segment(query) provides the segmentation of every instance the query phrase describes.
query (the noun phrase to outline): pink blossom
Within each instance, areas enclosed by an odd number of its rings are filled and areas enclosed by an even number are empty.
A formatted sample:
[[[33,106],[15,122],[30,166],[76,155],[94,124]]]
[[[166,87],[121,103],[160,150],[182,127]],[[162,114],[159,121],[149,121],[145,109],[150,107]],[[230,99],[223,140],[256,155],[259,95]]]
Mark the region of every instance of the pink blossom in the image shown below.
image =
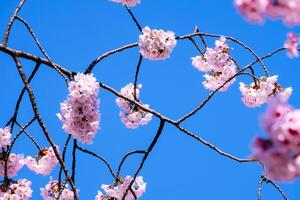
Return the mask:
[[[249,85],[243,84],[245,83],[240,83],[240,87],[239,88],[242,94],[242,100],[246,106],[251,108],[258,107],[265,103],[266,103],[271,100],[274,96],[280,94],[283,98],[288,99],[292,92],[292,88],[288,88],[284,89],[280,87],[280,86],[277,82],[278,76],[273,76],[269,77],[263,77],[258,80],[257,79],[256,85],[254,82]]]
[[[10,143],[11,134],[11,130],[10,127],[5,127],[4,129],[0,128],[0,148],[6,148]]]
[[[246,17],[249,21],[258,23],[262,23],[264,22],[264,18],[263,16],[266,11],[267,8],[270,3],[270,0],[235,0],[235,4],[238,9],[242,15]]]
[[[74,194],[72,190],[68,189],[68,187],[67,183],[61,192],[58,181],[54,180],[53,181],[51,176],[50,179],[48,183],[45,187],[40,189],[40,194],[43,198],[44,200],[74,200]],[[79,192],[78,189],[77,192]],[[57,198],[59,197],[59,199]],[[59,196],[60,195],[60,198]]]
[[[25,163],[29,169],[33,171],[38,174],[47,175],[49,175],[53,169],[54,169],[58,162],[58,161],[57,157],[56,157],[52,147],[48,147],[50,148],[45,148],[34,157],[29,156],[25,159]]]
[[[99,108],[99,100],[97,100],[97,96],[99,91],[99,85],[95,78],[94,78],[92,74],[85,75],[85,74],[80,73],[75,76],[75,80],[70,82],[68,87],[69,91],[68,98],[61,105],[60,113],[56,114],[63,123],[63,129],[70,134],[72,134],[74,138],[84,143],[91,144],[92,140],[95,136],[97,131],[99,128],[100,119]]]
[[[123,3],[121,4],[125,5],[129,7],[133,7],[140,3],[142,1],[140,0],[110,0],[110,1],[118,3]]]
[[[97,196],[96,194],[95,200],[105,200],[105,198],[102,192],[98,191]]]
[[[287,54],[290,58],[298,57],[299,56],[298,49],[299,43],[299,39],[296,33],[288,33],[287,38],[287,39],[284,44],[284,47],[287,48],[288,51]]]
[[[120,97],[116,98],[116,103],[121,110],[122,110],[119,114],[121,118],[122,123],[128,128],[136,128],[140,126],[141,125],[147,125],[152,118],[152,114],[144,111],[142,109],[126,100]],[[121,94],[126,97],[132,100],[134,100],[134,86],[131,82],[129,84],[122,88],[121,90]],[[136,89],[136,97],[138,102],[141,102],[138,100],[139,96],[140,90],[142,86],[143,85],[139,84]],[[144,107],[149,108],[149,105],[145,104],[143,104]]]
[[[292,180],[300,175],[300,109],[294,109],[289,105],[287,104],[286,100],[280,96],[278,96],[271,101],[267,110],[261,119],[261,125],[268,134],[268,139],[264,139],[257,137],[254,141],[252,146],[253,156],[264,164],[265,168],[266,175],[271,178],[276,179],[282,181],[287,181]]]
[[[264,16],[268,16],[272,18],[279,18],[283,20],[286,24],[291,25],[296,25],[300,24],[300,0],[275,0],[277,1],[269,0],[235,0],[235,4],[237,8],[243,16],[244,16],[250,21],[259,23],[263,23],[264,21]]]
[[[200,56],[192,57],[192,65],[200,71],[205,72],[203,84],[205,88],[211,90],[215,90],[224,85],[219,91],[226,91],[230,85],[234,83],[236,79],[234,77],[236,73],[236,66],[229,54],[229,47],[226,42],[226,38],[222,36],[220,39],[215,41],[215,48],[207,48],[204,54]]]
[[[0,195],[0,199],[7,200],[28,200],[32,195],[31,182],[26,179],[21,179],[17,181],[9,180],[8,184],[7,182],[1,185]]]
[[[102,188],[105,192],[108,199],[110,198],[114,198],[117,200],[121,200],[129,185],[133,178],[130,176],[126,176],[125,179],[122,184],[118,186],[110,185],[105,185],[105,184],[101,186]],[[138,200],[142,195],[144,193],[146,188],[146,184],[143,180],[143,177],[139,176],[140,177],[137,177],[131,188]],[[129,191],[125,199],[126,200],[134,200],[134,198],[133,194]],[[101,200],[103,199],[100,199],[104,197],[102,193],[98,191],[98,195],[97,195],[95,200]]]
[[[166,32],[162,30],[153,29],[152,31],[148,26],[142,29],[143,34],[139,36],[139,45],[141,54],[146,58],[150,60],[162,60],[170,57],[170,55],[177,42],[175,38],[175,34],[173,32],[169,31]]]
[[[24,165],[25,164],[24,157],[22,154],[17,154],[11,153],[8,158],[7,167],[7,176],[17,176],[17,173]],[[5,174],[5,158],[2,154],[2,158],[0,158],[0,176],[4,176]]]

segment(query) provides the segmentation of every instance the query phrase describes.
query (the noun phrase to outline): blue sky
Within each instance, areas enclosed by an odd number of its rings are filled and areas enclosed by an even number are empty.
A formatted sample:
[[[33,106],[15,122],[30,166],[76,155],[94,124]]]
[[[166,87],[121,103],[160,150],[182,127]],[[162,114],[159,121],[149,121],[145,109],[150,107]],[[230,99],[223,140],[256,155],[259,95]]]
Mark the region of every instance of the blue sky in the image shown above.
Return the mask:
[[[147,190],[142,199],[146,200],[197,199],[254,200],[257,196],[257,186],[261,173],[260,166],[254,163],[240,164],[220,156],[210,149],[186,136],[168,124],[163,134],[147,161],[141,173],[147,183]],[[52,60],[73,71],[82,72],[93,59],[107,51],[137,41],[139,32],[123,6],[104,0],[91,0],[87,1],[73,0],[27,1],[20,15],[29,22]],[[192,0],[187,1],[157,0],[142,0],[141,4],[132,9],[142,26],[172,30],[178,35],[191,33],[195,25],[199,26],[200,31],[233,36],[250,46],[260,55],[264,55],[282,45],[288,31],[300,32],[300,27],[287,27],[279,21],[267,20],[264,26],[247,23],[236,11],[231,1],[214,1]],[[197,51],[189,41],[179,41],[169,60],[153,62],[144,59],[141,67],[139,83],[143,84],[140,98],[154,109],[175,120],[192,109],[210,92],[202,87],[202,74],[191,66],[191,57],[197,55]],[[258,123],[258,118],[265,108],[253,109],[246,108],[241,102],[241,96],[238,89],[238,81],[250,83],[251,79],[242,77],[225,93],[218,93],[199,113],[188,120],[183,125],[225,151],[242,158],[247,157],[251,152],[249,146],[254,136],[258,134],[265,136]],[[100,93],[102,118],[101,126],[93,145],[83,146],[102,155],[116,168],[123,155],[130,150],[147,148],[154,136],[158,123],[157,118],[148,125],[134,130],[126,129],[118,116],[119,108],[114,104],[115,96],[101,89]],[[67,135],[61,128],[61,124],[56,115],[59,110],[59,103],[63,101],[67,95],[67,89],[62,79],[52,70],[43,65],[31,85],[35,92],[40,111],[56,143],[61,146]],[[96,66],[93,72],[99,81],[107,84],[118,90],[128,83],[133,81],[136,64],[138,60],[139,48],[134,48],[104,60]],[[113,180],[104,164],[94,158],[79,152],[76,181],[81,199],[93,199],[102,184],[111,183]],[[18,94],[23,86],[11,58],[0,52],[1,69],[0,122],[2,128],[11,116]],[[289,102],[296,108],[300,108],[300,99],[299,59],[290,59],[282,52],[265,62],[272,74],[279,74],[281,86],[292,86],[295,91]],[[13,28],[8,46],[42,56],[24,26],[17,22]],[[49,178],[35,175],[24,167],[17,178],[29,178],[33,183],[33,199],[40,199],[39,189],[48,182]],[[19,1],[13,0],[1,0],[0,5],[0,35],[4,34],[5,25]],[[300,198],[300,182],[297,180],[291,183],[279,183],[282,188],[292,200]],[[22,152],[26,155],[34,155],[36,151],[32,145],[25,137],[17,142],[14,152]],[[232,53],[242,66],[252,61],[253,57],[244,50],[234,45]],[[133,155],[127,162],[122,172],[123,176],[133,174],[141,158]],[[19,119],[24,125],[33,114],[29,106],[28,95],[22,105]],[[282,198],[272,186],[264,185],[262,195],[263,199],[278,200]],[[47,145],[41,129],[35,124],[28,129],[43,145]],[[23,60],[25,70],[28,74],[33,68],[33,63]],[[71,148],[68,148],[67,163],[71,160]],[[51,174],[56,179],[57,169]],[[257,64],[257,73],[263,75]],[[213,44],[213,40],[209,40],[209,44]]]

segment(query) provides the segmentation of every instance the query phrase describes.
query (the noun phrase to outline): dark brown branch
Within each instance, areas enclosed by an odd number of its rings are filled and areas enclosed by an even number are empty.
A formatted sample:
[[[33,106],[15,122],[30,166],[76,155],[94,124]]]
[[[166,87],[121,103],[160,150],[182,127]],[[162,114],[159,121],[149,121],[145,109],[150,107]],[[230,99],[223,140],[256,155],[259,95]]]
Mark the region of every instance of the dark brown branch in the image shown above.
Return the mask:
[[[128,12],[136,25],[140,32],[142,32],[142,28],[138,21],[132,12],[128,7],[128,6],[125,5],[125,7]]]
[[[138,63],[136,69],[134,80],[134,99],[137,100],[136,91],[138,79],[140,68],[143,58],[143,57],[140,53]]]
[[[69,141],[70,141],[71,135],[70,133],[67,138],[63,149],[62,155],[62,159],[65,163],[65,157]],[[59,186],[61,186],[61,182],[62,170],[62,166],[60,166],[60,168],[58,176],[58,180]]]
[[[42,129],[45,136],[47,140],[50,144],[54,151],[55,155],[57,158],[60,164],[63,168],[64,173],[70,184],[73,192],[74,194],[75,200],[79,200],[78,195],[75,186],[72,180],[69,175],[68,171],[64,162],[59,154],[59,153],[55,144],[51,137],[49,132],[45,125],[41,116],[39,113],[38,109],[33,92],[29,84],[20,62],[18,58],[17,57],[13,57],[14,60],[19,73],[22,80],[25,86],[30,99],[31,105],[32,103],[32,108],[39,124]]]
[[[75,186],[75,178],[76,162],[76,155],[77,141],[75,138],[73,142],[72,158],[72,171],[71,178]]]
[[[135,43],[128,44],[124,46],[107,52],[97,58],[93,61],[92,62],[87,68],[85,71],[85,74],[90,73],[91,73],[91,72],[97,63],[98,63],[105,58],[109,56],[122,51],[128,49],[138,46],[138,43],[137,42]]]
[[[13,14],[9,21],[9,22],[6,28],[4,37],[2,41],[2,45],[5,46],[7,46],[7,44],[9,37],[12,25],[13,25],[15,19],[25,2],[25,0],[21,0],[19,4]]]
[[[136,171],[132,179],[132,180],[128,186],[128,187],[125,192],[122,198],[122,200],[125,200],[126,197],[133,184],[139,173],[143,167],[146,160],[156,144],[157,144],[158,140],[161,135],[163,131],[164,125],[165,127],[165,122],[164,120],[160,120],[160,122],[159,127],[155,136],[149,147],[147,148],[146,152],[143,157],[141,162]]]
[[[15,18],[24,24],[27,29],[30,33],[38,47],[42,53],[44,55],[51,65],[65,81],[67,84],[68,82],[68,81],[64,75],[56,65],[54,65],[52,61],[44,49],[36,36],[31,27],[24,19],[18,16],[15,17]]]

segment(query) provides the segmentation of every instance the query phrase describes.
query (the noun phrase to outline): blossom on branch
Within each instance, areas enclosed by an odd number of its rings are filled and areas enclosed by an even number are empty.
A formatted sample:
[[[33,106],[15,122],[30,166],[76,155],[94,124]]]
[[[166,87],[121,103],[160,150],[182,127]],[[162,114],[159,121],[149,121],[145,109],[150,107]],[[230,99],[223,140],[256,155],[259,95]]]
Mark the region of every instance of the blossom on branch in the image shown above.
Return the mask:
[[[152,31],[148,26],[142,29],[143,34],[139,36],[139,41],[138,46],[139,44],[141,54],[146,58],[150,60],[161,60],[169,58],[171,53],[173,49],[176,45],[177,43],[174,32],[170,31],[164,32],[166,31],[154,29]]]
[[[11,134],[11,130],[10,127],[5,127],[4,129],[0,128],[0,148],[6,148],[10,143]]]
[[[7,176],[17,176],[17,173],[24,165],[25,164],[24,157],[22,154],[16,154],[12,153],[8,156],[7,165]],[[5,161],[7,157],[7,155],[6,153],[2,153],[0,160],[0,176],[5,176]]]
[[[58,181],[52,179],[52,177],[50,177],[50,179],[48,183],[45,187],[40,189],[40,194],[44,200],[74,200],[74,195],[73,191],[68,188],[68,184],[67,184],[63,187],[59,185]],[[77,189],[77,193],[79,192]]]
[[[17,181],[12,180],[4,181],[2,185],[0,187],[0,199],[3,200],[28,200],[31,196],[32,195],[31,182],[26,179],[21,179]]]
[[[117,186],[113,185],[106,185],[104,184],[100,187],[105,191],[106,195],[105,197],[102,192],[98,191],[98,193],[96,197],[95,196],[95,200],[99,200],[110,199],[121,200],[127,189],[130,183],[133,179],[131,176],[126,176],[124,181],[123,179],[121,185]],[[146,190],[146,184],[141,176],[138,176],[135,180],[132,186],[131,185],[131,190],[129,190],[126,196],[125,200],[133,200],[135,199],[133,194],[132,193],[133,191],[138,200]]]
[[[274,96],[279,95],[283,98],[287,100],[290,96],[292,92],[292,88],[291,87],[287,88],[281,88],[281,86],[277,83],[278,77],[279,76],[273,76],[269,77],[262,77],[249,85],[247,85],[241,82],[239,88],[241,92],[242,96],[242,100],[244,104],[248,107],[252,108],[261,106],[262,104],[266,103],[271,100]]]
[[[236,73],[236,65],[233,60],[229,54],[229,47],[226,42],[226,38],[222,36],[220,39],[215,41],[215,46],[213,49],[208,47],[203,55],[197,56],[192,58],[192,65],[200,71],[205,72],[204,76],[205,80],[202,83],[205,88],[211,90],[216,90],[220,87],[220,91],[227,91],[228,87],[235,82],[236,79],[234,77]]]
[[[140,0],[110,0],[110,1],[118,3],[123,3],[121,4],[125,5],[129,7],[133,7],[140,3],[142,1]]]
[[[58,160],[56,156],[52,147],[48,147],[50,148],[45,148],[41,151],[34,157],[29,156],[25,159],[25,163],[28,168],[36,173],[36,174],[49,175],[53,169],[54,169],[58,162]]]
[[[63,122],[63,129],[70,134],[72,134],[74,138],[84,143],[91,144],[92,140],[95,136],[97,131],[99,128],[100,121],[99,106],[100,102],[97,97],[99,90],[99,84],[93,76],[92,74],[86,74],[78,73],[74,78],[76,79],[70,82],[68,87],[69,91],[68,98],[61,105],[60,113],[57,114],[58,118]]]
[[[299,43],[299,38],[297,34],[295,33],[288,33],[287,38],[284,44],[284,47],[287,48],[287,55],[291,58],[298,57],[299,55],[298,51]]]
[[[144,111],[136,105],[120,97],[116,98],[116,103],[118,106],[122,111],[120,111],[119,115],[121,118],[122,123],[128,128],[136,128],[140,126],[141,125],[147,125],[152,118],[152,114]],[[140,90],[142,86],[141,84],[137,85],[135,92],[134,90],[134,86],[131,82],[121,89],[121,94],[129,99],[133,100],[135,99],[134,97],[136,96],[136,101],[140,102],[141,103],[139,99],[138,101]],[[144,107],[149,108],[149,105],[145,104],[143,104]]]

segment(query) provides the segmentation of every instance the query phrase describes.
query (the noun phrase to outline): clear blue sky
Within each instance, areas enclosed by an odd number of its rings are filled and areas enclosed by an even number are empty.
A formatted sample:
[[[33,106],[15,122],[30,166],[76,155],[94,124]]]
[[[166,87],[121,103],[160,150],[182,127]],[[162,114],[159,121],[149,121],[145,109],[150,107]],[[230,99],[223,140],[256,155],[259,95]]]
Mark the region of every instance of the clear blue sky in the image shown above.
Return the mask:
[[[210,149],[179,132],[174,128],[168,125],[141,172],[147,184],[147,190],[142,199],[147,200],[195,199],[224,200],[252,200],[257,198],[257,186],[261,173],[260,167],[256,163],[240,164],[220,156]],[[42,1],[27,1],[20,15],[29,22],[53,61],[74,71],[82,72],[93,59],[107,51],[138,40],[139,32],[123,6],[104,0],[44,0]],[[293,30],[300,33],[300,27],[287,27],[280,22],[268,20],[264,26],[249,24],[240,17],[230,0],[225,1],[191,0],[187,1],[161,0],[142,0],[141,4],[132,9],[142,26],[171,30],[180,35],[192,32],[196,23],[201,31],[229,35],[237,38],[253,48],[259,55],[263,55],[281,46],[286,36],[286,32]],[[142,101],[149,104],[154,109],[171,118],[176,119],[194,108],[209,92],[202,87],[202,74],[192,67],[190,57],[197,55],[197,52],[189,41],[179,41],[170,59],[165,61],[151,62],[146,60],[142,63],[139,80],[143,85],[141,92]],[[266,108],[249,109],[242,105],[238,88],[238,81],[250,82],[250,78],[241,78],[225,93],[219,93],[195,116],[183,125],[225,151],[242,158],[247,157],[251,152],[249,146],[255,134],[265,135],[258,125],[258,116]],[[130,150],[147,148],[154,136],[158,123],[157,118],[148,125],[134,130],[126,129],[118,116],[119,108],[114,104],[115,97],[102,89],[100,93],[102,118],[100,131],[91,146],[84,146],[104,156],[116,168],[122,156]],[[42,115],[57,144],[62,144],[67,135],[61,128],[61,124],[55,115],[59,110],[59,103],[63,101],[67,94],[67,89],[59,76],[47,67],[43,66],[38,72],[38,76],[32,83]],[[119,90],[123,86],[133,81],[136,64],[138,60],[138,47],[111,57],[98,64],[93,72],[97,79]],[[81,199],[92,200],[103,183],[111,183],[113,180],[103,163],[88,155],[79,153],[76,181]],[[11,116],[18,94],[23,86],[16,69],[10,57],[0,53],[1,72],[0,85],[1,91],[0,100],[1,128]],[[294,93],[290,100],[294,107],[300,108],[300,67],[300,59],[289,60],[283,51],[266,62],[272,74],[279,74],[281,85],[294,87]],[[41,55],[26,29],[18,21],[13,27],[12,36],[9,42],[10,47]],[[17,4],[18,0],[0,0],[0,36],[4,34],[5,26]],[[48,177],[36,176],[25,167],[20,172],[18,178],[29,178],[33,183],[34,195],[32,199],[40,199],[39,188],[44,186],[48,181]],[[300,182],[297,180],[291,183],[279,184],[292,200],[300,199]],[[25,137],[18,142],[14,151],[26,154],[36,154],[35,150]],[[240,64],[244,65],[253,60],[252,56],[235,46],[233,54]],[[32,115],[27,96],[21,107],[19,120],[24,124]],[[264,185],[262,195],[263,199],[278,200],[282,198],[272,186]],[[133,156],[126,163],[122,175],[129,175],[134,172],[141,157]],[[44,135],[35,123],[29,130],[41,143],[46,145]],[[33,62],[23,61],[26,73],[33,69]],[[71,149],[69,149],[67,159],[71,160]],[[57,168],[52,175],[56,178]]]

